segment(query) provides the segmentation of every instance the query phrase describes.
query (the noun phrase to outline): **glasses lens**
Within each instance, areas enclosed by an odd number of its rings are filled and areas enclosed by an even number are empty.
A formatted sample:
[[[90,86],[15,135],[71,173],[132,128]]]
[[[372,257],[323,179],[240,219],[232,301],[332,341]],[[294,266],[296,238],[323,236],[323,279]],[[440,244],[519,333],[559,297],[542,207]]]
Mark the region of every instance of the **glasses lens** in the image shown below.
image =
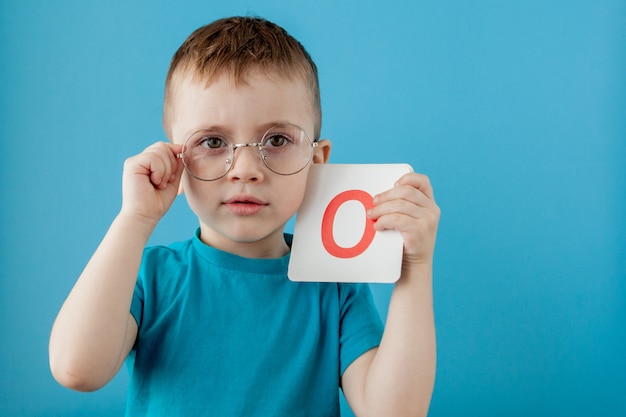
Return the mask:
[[[210,181],[220,178],[226,174],[232,164],[233,150],[232,146],[228,139],[218,133],[210,131],[199,131],[190,136],[186,142],[183,149],[183,162],[188,172],[194,177],[201,180]]]
[[[183,148],[183,162],[188,173],[196,179],[207,181],[216,180],[223,177],[233,165],[235,148],[253,146],[258,147],[263,161],[266,167],[277,174],[286,175],[294,174],[302,170],[310,161],[313,151],[313,144],[306,132],[297,126],[289,124],[281,124],[273,127],[266,132],[259,143],[239,144],[235,145],[226,137],[218,132],[210,130],[198,131],[188,138]]]
[[[264,163],[270,170],[278,174],[287,175],[296,173],[303,169],[309,163],[313,150],[312,143],[307,134],[302,129],[297,126],[289,124],[282,124],[273,127],[266,132],[262,140],[260,149]]]

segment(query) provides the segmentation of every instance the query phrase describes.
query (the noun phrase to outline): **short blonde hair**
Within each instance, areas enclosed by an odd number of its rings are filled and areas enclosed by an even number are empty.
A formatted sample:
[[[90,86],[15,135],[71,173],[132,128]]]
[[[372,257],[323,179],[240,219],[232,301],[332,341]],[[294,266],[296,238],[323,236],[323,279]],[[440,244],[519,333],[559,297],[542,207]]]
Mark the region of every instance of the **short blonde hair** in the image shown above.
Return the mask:
[[[314,139],[319,139],[321,127],[321,105],[317,67],[304,47],[281,27],[264,19],[256,17],[231,17],[215,21],[194,31],[179,48],[172,59],[166,79],[165,90],[163,120],[164,127],[171,139],[170,129],[174,111],[172,101],[175,79],[183,75],[190,75],[193,80],[209,85],[215,78],[228,73],[236,83],[244,81],[246,75],[255,70],[259,70],[269,75],[276,75],[291,81],[302,80],[310,87],[314,117]]]

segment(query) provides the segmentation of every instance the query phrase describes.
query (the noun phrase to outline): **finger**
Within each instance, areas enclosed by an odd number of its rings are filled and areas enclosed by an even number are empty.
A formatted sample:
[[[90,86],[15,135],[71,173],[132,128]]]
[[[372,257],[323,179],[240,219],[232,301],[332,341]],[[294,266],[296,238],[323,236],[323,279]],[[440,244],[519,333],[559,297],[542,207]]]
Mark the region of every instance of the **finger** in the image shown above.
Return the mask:
[[[169,181],[172,183],[178,183],[182,175],[184,169],[184,165],[182,159],[178,158],[178,156],[182,151],[183,145],[179,144],[169,144],[172,159],[172,163],[173,171],[170,177]]]
[[[167,179],[170,175],[169,163],[164,157],[157,152],[153,151],[149,151],[147,156],[149,157],[149,163],[150,179],[153,185],[158,188],[164,188],[167,184]]]
[[[145,152],[150,159],[150,177],[152,184],[159,188],[165,188],[168,184],[173,183],[177,184],[181,177],[184,166],[181,160],[177,156],[181,151],[182,146],[163,142],[159,142],[148,147]]]
[[[396,182],[395,186],[407,185],[415,188],[419,190],[430,199],[434,200],[434,191],[431,183],[429,177],[423,174],[413,172],[404,175]]]
[[[401,233],[406,231],[407,227],[402,225],[407,224],[407,215],[402,213],[394,212],[395,213],[386,214],[378,218],[374,224],[374,228],[378,231],[391,230],[395,230]]]
[[[384,203],[396,200],[405,200],[413,204],[424,207],[428,207],[434,204],[434,200],[430,198],[421,190],[410,185],[397,184],[393,188],[377,195],[374,198],[374,203],[376,207]]]
[[[390,216],[397,220],[397,216],[402,216],[408,220],[416,220],[423,216],[429,209],[417,205],[409,201],[400,199],[396,199],[381,204],[368,211],[368,217],[377,222],[382,222],[380,227],[387,228]]]
[[[163,176],[166,169],[165,162],[159,154],[158,147],[156,144],[148,147],[141,153],[132,159],[136,164],[137,168],[141,170],[136,173],[146,175],[154,187],[159,187],[163,179]]]
[[[409,225],[418,222],[437,223],[440,216],[440,211],[439,207],[435,205],[427,208],[414,205],[405,201],[397,201],[390,203],[386,203],[384,206],[380,207],[378,212],[374,212],[368,217],[375,221],[378,230],[391,229],[402,231],[406,230]]]
[[[182,193],[181,182],[183,172],[185,168],[182,159],[175,157],[174,164],[175,162],[174,168],[169,180],[169,185],[175,187],[176,187],[178,195]]]

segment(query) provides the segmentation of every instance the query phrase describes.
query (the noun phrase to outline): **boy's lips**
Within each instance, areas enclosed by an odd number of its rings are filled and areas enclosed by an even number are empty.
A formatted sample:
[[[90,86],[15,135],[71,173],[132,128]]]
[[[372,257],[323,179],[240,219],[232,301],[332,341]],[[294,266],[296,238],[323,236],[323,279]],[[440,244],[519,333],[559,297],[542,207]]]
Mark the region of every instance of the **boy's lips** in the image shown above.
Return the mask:
[[[264,207],[268,205],[267,203],[255,197],[248,195],[236,195],[224,201],[223,203],[229,210],[235,214],[240,215],[252,215],[257,213],[261,211]]]

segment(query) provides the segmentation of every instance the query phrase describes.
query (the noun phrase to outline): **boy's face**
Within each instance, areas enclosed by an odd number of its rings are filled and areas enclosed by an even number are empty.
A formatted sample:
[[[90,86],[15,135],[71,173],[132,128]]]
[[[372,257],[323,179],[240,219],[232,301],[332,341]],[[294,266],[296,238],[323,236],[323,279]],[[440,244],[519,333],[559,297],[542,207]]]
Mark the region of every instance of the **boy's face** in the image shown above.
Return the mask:
[[[199,181],[185,172],[181,183],[190,206],[199,219],[202,241],[216,248],[247,257],[280,257],[288,252],[283,236],[283,226],[298,209],[303,199],[310,164],[294,175],[278,175],[269,170],[262,162],[257,147],[244,147],[236,149],[233,166],[224,177],[214,181]],[[176,143],[183,144],[191,134],[200,130],[209,129],[218,132],[233,143],[242,144],[259,142],[263,134],[272,126],[279,123],[290,123],[299,126],[312,138],[314,126],[314,114],[309,90],[304,82],[270,78],[260,73],[252,73],[246,77],[246,82],[235,84],[228,75],[222,75],[207,87],[188,78],[178,80],[172,104],[174,116],[171,123],[172,140]],[[327,161],[330,148],[329,141],[320,141],[319,146],[314,149],[313,162],[323,163]]]

